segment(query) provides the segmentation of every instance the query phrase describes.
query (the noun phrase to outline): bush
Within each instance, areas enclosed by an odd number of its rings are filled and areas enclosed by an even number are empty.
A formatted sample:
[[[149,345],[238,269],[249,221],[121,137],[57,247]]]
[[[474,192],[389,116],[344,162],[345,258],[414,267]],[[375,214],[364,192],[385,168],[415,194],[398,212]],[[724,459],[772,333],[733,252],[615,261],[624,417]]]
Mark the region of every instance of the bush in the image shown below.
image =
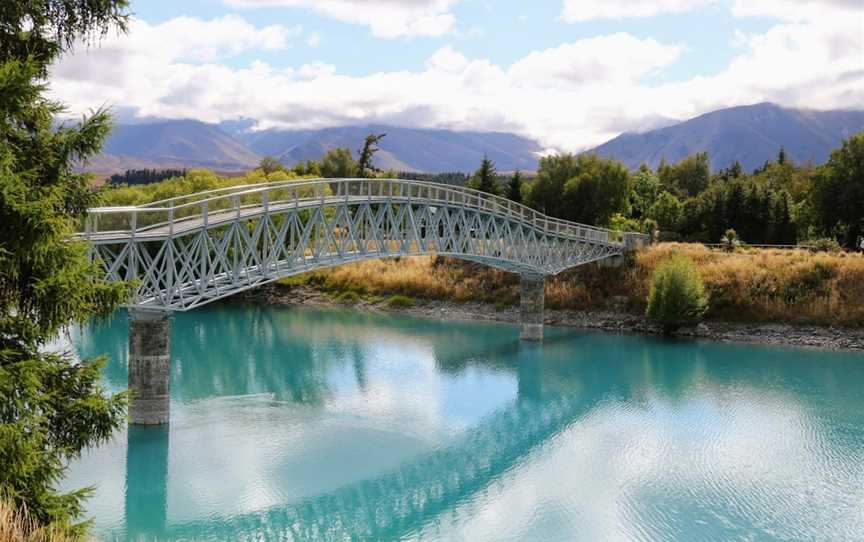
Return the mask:
[[[810,247],[813,252],[821,252],[836,253],[841,252],[842,248],[836,240],[832,238],[821,238],[818,239],[801,242],[801,245]]]
[[[413,298],[402,295],[393,295],[385,302],[386,306],[392,309],[399,309],[410,308],[415,305],[415,301]]]
[[[662,325],[664,333],[670,334],[685,326],[698,324],[708,309],[708,300],[702,279],[692,261],[679,255],[674,255],[671,259],[659,264],[653,273],[646,313],[647,318]]]
[[[348,305],[356,305],[360,300],[360,295],[356,292],[351,290],[342,292],[335,296],[335,301],[341,304]]]
[[[741,241],[734,229],[730,228],[731,229],[727,229],[720,241],[723,246],[725,250],[731,251],[737,248],[741,245]]]

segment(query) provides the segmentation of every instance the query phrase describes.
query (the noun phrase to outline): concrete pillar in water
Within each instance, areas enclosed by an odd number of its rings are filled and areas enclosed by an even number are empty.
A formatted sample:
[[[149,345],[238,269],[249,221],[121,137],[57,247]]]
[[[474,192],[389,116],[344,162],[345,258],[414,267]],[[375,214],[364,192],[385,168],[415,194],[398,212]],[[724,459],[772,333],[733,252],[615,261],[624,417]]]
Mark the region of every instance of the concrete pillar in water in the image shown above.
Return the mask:
[[[169,381],[171,321],[167,312],[155,311],[131,310],[129,319],[128,387],[132,394],[129,407],[129,423],[135,425],[156,425],[169,423]]]
[[[543,275],[528,274],[522,274],[520,287],[521,297],[521,309],[520,314],[521,332],[520,336],[521,340],[540,341],[543,337],[544,299],[545,289],[544,279]]]

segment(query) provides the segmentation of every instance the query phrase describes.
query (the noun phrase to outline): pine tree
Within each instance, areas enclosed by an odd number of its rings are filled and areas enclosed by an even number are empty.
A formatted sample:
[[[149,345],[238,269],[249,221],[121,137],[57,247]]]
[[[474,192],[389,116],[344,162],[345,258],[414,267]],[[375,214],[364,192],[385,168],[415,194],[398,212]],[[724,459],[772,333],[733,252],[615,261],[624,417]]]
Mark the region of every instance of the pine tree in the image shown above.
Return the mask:
[[[494,164],[485,154],[480,167],[476,172],[468,186],[477,190],[491,194],[498,194],[497,172]]]
[[[377,145],[380,140],[384,138],[387,134],[369,134],[365,139],[363,148],[360,152],[360,157],[358,163],[358,177],[370,177],[374,173],[378,171],[373,165],[372,163],[374,155],[379,149]]]
[[[73,128],[54,122],[63,107],[45,98],[45,80],[49,64],[79,40],[92,41],[114,28],[126,31],[126,0],[72,1],[46,0],[29,2],[4,2],[0,15],[0,143],[0,355],[0,492],[16,506],[25,506],[36,521],[80,532],[84,527],[70,528],[71,522],[80,514],[88,489],[61,494],[55,488],[63,476],[66,463],[83,449],[105,440],[124,422],[125,395],[106,396],[100,383],[103,360],[78,361],[66,354],[46,352],[44,346],[67,325],[110,314],[128,295],[127,285],[104,282],[100,266],[89,261],[86,246],[69,238],[96,198],[89,188],[90,176],[74,172],[73,165],[98,153],[110,129],[110,119],[105,111],[98,111]]]
[[[797,243],[796,227],[792,220],[789,205],[789,196],[787,192],[781,191],[775,195],[771,216],[771,242],[775,244],[793,244]]]
[[[520,171],[516,171],[510,179],[507,190],[507,198],[515,202],[520,203],[522,202],[522,175]]]

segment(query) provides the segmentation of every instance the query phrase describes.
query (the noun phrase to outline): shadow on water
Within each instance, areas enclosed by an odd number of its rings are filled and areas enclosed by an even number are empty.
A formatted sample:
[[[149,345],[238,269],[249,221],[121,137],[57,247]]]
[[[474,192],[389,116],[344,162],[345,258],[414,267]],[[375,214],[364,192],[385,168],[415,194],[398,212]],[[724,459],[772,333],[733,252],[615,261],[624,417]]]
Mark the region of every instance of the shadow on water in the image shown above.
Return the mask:
[[[131,538],[147,534],[162,534],[166,532],[167,518],[169,440],[169,430],[167,426],[150,427],[130,426],[127,431],[126,475],[125,496],[126,528]]]
[[[829,408],[835,424],[819,427],[832,447],[851,452],[861,444],[864,421],[859,393],[864,377],[864,364],[859,356],[587,333],[557,328],[548,329],[543,344],[520,343],[516,326],[444,322],[335,310],[299,310],[226,304],[176,316],[172,333],[171,399],[185,404],[214,397],[271,394],[278,400],[320,409],[338,394],[331,373],[345,369],[352,375],[356,389],[365,394],[381,353],[395,350],[405,357],[429,353],[441,378],[458,378],[476,368],[493,372],[514,381],[516,393],[444,445],[416,456],[379,476],[354,481],[327,493],[222,518],[170,520],[168,509],[169,482],[169,428],[130,428],[128,434],[125,511],[128,538],[235,538],[270,532],[274,538],[312,539],[355,538],[390,539],[405,536],[469,500],[495,481],[510,474],[563,431],[580,423],[602,404],[617,403],[638,407],[658,403],[674,406],[695,398],[730,406],[737,396],[774,397],[784,405],[818,418]],[[80,355],[112,354],[105,376],[114,389],[126,388],[126,317],[120,316],[104,324],[81,331],[77,341]]]

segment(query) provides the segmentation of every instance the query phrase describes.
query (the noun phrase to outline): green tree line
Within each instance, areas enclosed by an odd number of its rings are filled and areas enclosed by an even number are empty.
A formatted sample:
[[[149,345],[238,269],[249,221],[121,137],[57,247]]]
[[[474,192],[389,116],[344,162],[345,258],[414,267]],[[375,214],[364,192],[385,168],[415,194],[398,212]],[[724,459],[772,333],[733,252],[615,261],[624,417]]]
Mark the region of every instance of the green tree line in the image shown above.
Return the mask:
[[[181,177],[185,175],[187,171],[186,169],[131,169],[124,172],[125,173],[111,175],[108,180],[108,184],[117,185],[150,184],[174,177]]]
[[[231,184],[313,177],[336,178],[367,177],[416,179],[464,186],[514,199],[557,218],[630,231],[661,232],[666,238],[717,244],[728,230],[734,229],[741,240],[751,244],[794,244],[807,240],[831,238],[848,248],[859,248],[864,231],[864,132],[848,137],[824,165],[795,164],[781,147],[776,158],[747,174],[738,162],[712,175],[708,153],[697,153],[673,164],[662,161],[655,170],[645,165],[632,172],[618,161],[589,154],[557,154],[540,158],[537,174],[531,179],[518,172],[507,175],[498,174],[494,162],[485,155],[474,174],[454,172],[435,174],[379,170],[371,164],[382,134],[369,134],[356,160],[349,147],[328,150],[321,159],[302,161],[288,168],[269,156],[263,159],[259,168],[242,179],[222,180],[199,170],[130,197],[108,197],[115,204],[132,204],[151,200],[150,195],[158,191],[160,197],[170,197],[194,188],[205,189]],[[211,182],[201,183],[206,176]]]
[[[749,174],[744,172],[738,162],[712,175],[708,153],[692,155],[675,164],[661,163],[655,170],[643,165],[633,173],[618,161],[591,155],[560,154],[541,158],[536,178],[521,191],[527,204],[550,215],[570,220],[615,228],[651,232],[659,230],[671,237],[687,241],[717,243],[730,228],[744,241],[751,244],[791,244],[819,238],[833,238],[847,248],[860,248],[864,234],[864,136],[863,132],[846,139],[824,165],[794,164],[781,148],[777,157]]]

